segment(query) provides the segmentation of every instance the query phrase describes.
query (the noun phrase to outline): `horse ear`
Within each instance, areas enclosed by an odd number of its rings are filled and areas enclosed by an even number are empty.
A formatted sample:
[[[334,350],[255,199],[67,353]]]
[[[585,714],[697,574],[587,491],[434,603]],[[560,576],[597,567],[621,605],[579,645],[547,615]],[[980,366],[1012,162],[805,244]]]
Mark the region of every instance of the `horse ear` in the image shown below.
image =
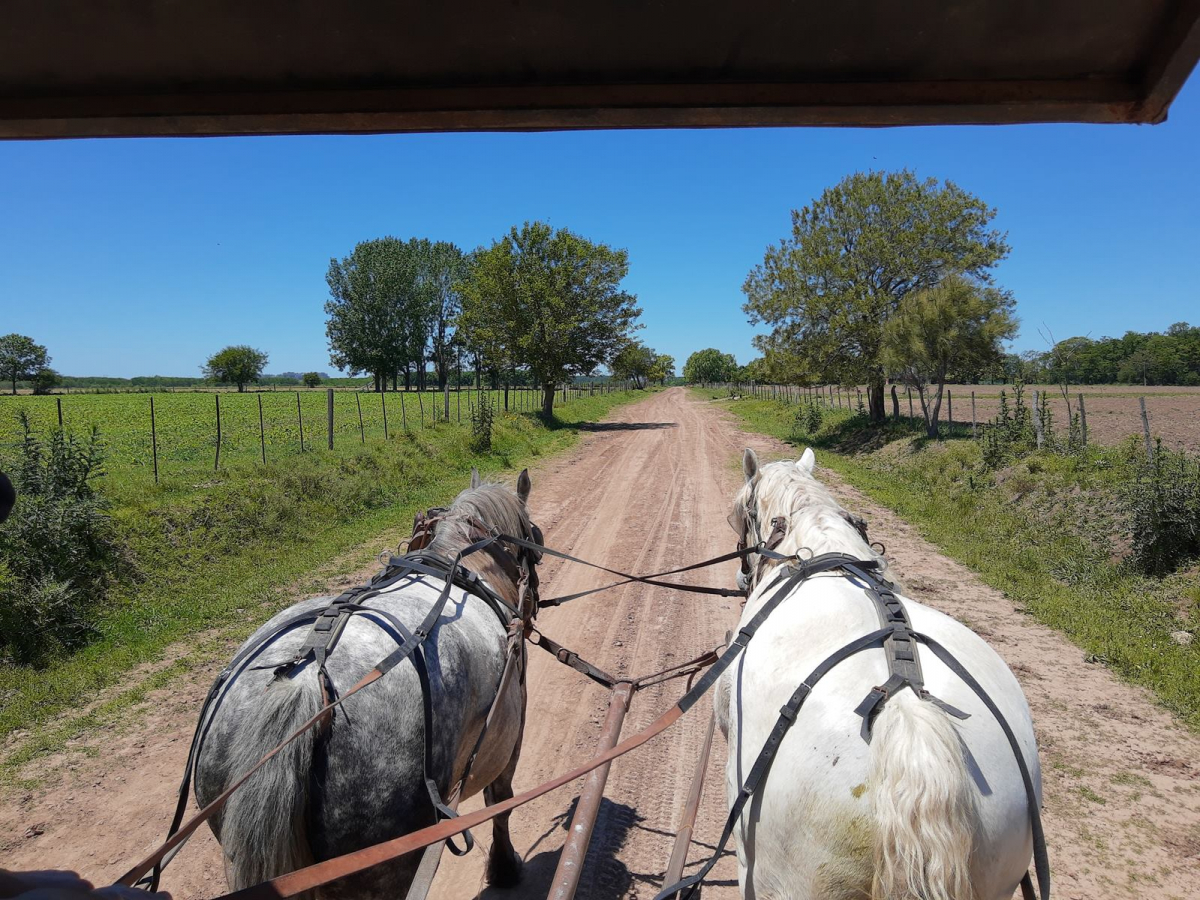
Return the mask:
[[[756,453],[750,448],[746,448],[743,455],[742,465],[746,482],[751,482],[757,477],[759,469],[759,462]]]
[[[531,480],[527,469],[523,469],[517,480],[517,494],[519,498],[523,503],[527,501],[531,490]]]
[[[815,463],[815,455],[810,447],[806,449],[796,464],[801,470],[807,474],[812,474]]]
[[[473,467],[471,471],[471,478],[470,487],[474,489],[479,487],[481,483],[481,478],[477,468]]]

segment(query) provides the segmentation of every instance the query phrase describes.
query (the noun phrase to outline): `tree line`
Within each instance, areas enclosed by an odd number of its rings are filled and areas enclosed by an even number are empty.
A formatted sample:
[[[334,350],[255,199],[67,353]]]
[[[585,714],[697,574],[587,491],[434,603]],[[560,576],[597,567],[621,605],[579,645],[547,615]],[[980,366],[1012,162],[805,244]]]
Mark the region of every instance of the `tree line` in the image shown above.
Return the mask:
[[[640,385],[673,375],[674,361],[633,340],[641,311],[636,297],[621,286],[628,273],[628,252],[540,222],[525,222],[489,245],[467,253],[452,243],[390,237],[360,242],[347,258],[331,259],[326,278],[330,296],[325,306],[331,363],[353,375],[370,374],[376,390],[426,385],[430,365],[439,389],[465,367],[474,371],[477,385],[486,376],[494,384],[531,384],[542,388],[542,413],[552,415],[556,386],[609,364],[617,376],[630,378]]]
[[[1030,383],[1065,382],[1087,384],[1127,384],[1200,386],[1200,328],[1184,321],[1170,325],[1164,332],[1144,332],[1128,331],[1122,338],[1077,336],[1055,342],[1047,351],[1005,355],[999,374],[1008,381],[1018,377]]]

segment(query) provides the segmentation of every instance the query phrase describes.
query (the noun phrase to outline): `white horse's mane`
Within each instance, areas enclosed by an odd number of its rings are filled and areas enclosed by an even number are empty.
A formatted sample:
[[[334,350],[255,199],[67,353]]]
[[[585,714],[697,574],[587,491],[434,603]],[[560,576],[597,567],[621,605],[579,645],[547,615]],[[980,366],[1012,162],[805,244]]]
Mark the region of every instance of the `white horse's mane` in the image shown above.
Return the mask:
[[[886,561],[864,539],[852,521],[852,514],[843,508],[813,474],[815,459],[811,449],[807,449],[799,461],[782,460],[758,467],[754,456],[755,472],[738,493],[734,501],[739,509],[745,509],[753,493],[757,507],[757,516],[765,538],[770,531],[772,518],[784,517],[787,522],[786,536],[776,550],[783,554],[800,554],[805,558],[831,552],[844,553],[862,559],[877,559],[883,567],[877,571],[886,577]]]

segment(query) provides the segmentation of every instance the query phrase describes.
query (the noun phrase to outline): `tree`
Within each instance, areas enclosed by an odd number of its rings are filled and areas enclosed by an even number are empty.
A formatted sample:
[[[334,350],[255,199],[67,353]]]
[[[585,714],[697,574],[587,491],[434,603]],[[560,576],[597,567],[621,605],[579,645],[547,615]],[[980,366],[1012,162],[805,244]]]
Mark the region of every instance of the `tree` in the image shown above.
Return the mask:
[[[407,379],[415,354],[419,359],[418,371],[423,371],[424,345],[428,331],[428,298],[420,290],[421,257],[427,250],[419,241],[401,241],[393,236],[358,243],[349,256],[341,260],[331,259],[326,279],[331,295],[324,308],[329,317],[326,327],[331,363],[353,376],[363,372],[373,375],[375,390],[386,389],[386,379],[403,369]]]
[[[430,245],[427,256],[425,277],[427,281],[432,325],[431,330],[431,357],[436,368],[440,390],[446,386],[451,366],[455,359],[455,336],[452,330],[453,324],[461,308],[460,288],[470,268],[470,260],[456,244],[445,242],[436,242]]]
[[[17,394],[17,381],[34,378],[39,370],[46,368],[50,360],[46,347],[38,344],[28,336],[13,333],[0,337],[0,376],[6,381],[10,382],[12,394]]]
[[[759,350],[797,356],[798,367],[820,380],[867,384],[871,421],[883,422],[885,375],[881,354],[884,327],[907,295],[933,287],[950,273],[961,273],[981,283],[990,283],[990,270],[1010,252],[1005,234],[988,228],[996,210],[951,182],[921,181],[909,170],[892,173],[855,173],[825,192],[814,204],[792,213],[792,234],[767,249],[763,262],[750,272],[742,289],[747,299],[743,307],[752,322],[769,324],[773,331],[754,340]]]
[[[675,377],[675,361],[672,356],[665,354],[656,355],[654,366],[652,367],[650,377],[652,381],[657,381],[660,385],[664,385],[667,379]]]
[[[632,381],[637,389],[644,389],[653,375],[658,357],[653,350],[636,341],[631,341],[614,356],[610,366],[613,376],[619,379],[626,379]]]
[[[219,383],[236,384],[239,392],[243,392],[246,384],[259,381],[268,359],[268,355],[247,345],[233,345],[225,348],[210,357],[202,369],[204,376],[208,379]]]
[[[730,354],[724,354],[714,348],[707,348],[692,353],[685,362],[683,376],[685,382],[693,384],[702,383],[725,382],[733,380],[738,367],[735,358]]]
[[[590,241],[566,229],[555,230],[543,222],[526,223],[486,249],[478,251],[470,276],[461,285],[462,310],[458,324],[469,335],[473,346],[494,369],[505,370],[524,365],[543,390],[542,414],[552,416],[556,385],[575,375],[589,375],[597,366],[609,363],[627,341],[641,311],[636,305],[636,297],[620,288],[628,270],[628,252]]]
[[[888,320],[884,328],[881,359],[885,367],[917,391],[928,436],[937,437],[940,408],[947,376],[952,369],[974,366],[984,367],[1002,359],[1002,341],[1012,339],[1017,333],[1017,321],[1012,313],[1015,303],[1011,294],[958,275],[951,275],[935,286],[906,296],[897,313]],[[928,396],[930,386],[937,386],[933,397]]]
[[[47,367],[43,367],[36,372],[33,378],[33,393],[39,395],[50,394],[54,388],[62,385],[62,379],[59,373],[54,369]]]
[[[306,387],[313,388],[317,387],[323,382],[320,374],[316,372],[305,372],[302,377],[302,382]]]

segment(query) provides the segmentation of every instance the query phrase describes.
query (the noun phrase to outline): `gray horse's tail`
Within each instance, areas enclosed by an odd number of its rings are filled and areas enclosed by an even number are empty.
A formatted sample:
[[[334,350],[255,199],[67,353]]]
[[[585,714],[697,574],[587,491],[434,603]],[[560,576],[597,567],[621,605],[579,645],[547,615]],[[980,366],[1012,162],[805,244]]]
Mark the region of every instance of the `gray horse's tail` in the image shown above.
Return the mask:
[[[232,795],[222,813],[220,842],[226,857],[226,876],[231,890],[241,889],[312,863],[313,859],[305,825],[310,771],[315,741],[315,729],[311,729],[294,740]],[[304,667],[291,678],[273,681],[255,704],[254,713],[238,731],[230,751],[229,772],[242,774],[322,708],[315,666]]]

